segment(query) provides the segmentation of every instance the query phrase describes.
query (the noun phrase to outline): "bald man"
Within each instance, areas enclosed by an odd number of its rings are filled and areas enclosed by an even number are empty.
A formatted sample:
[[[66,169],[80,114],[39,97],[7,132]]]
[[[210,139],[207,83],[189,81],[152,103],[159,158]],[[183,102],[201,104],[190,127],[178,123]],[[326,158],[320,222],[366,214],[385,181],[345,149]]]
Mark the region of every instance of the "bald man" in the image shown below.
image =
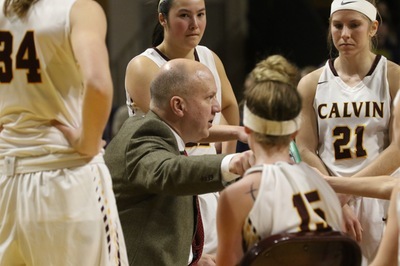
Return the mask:
[[[174,59],[163,65],[159,73],[151,84],[151,94],[150,111],[143,117],[132,117],[128,119],[106,149],[105,159],[113,178],[114,188],[127,247],[129,261],[131,265],[189,265],[198,259],[199,254],[193,254],[193,261],[188,263],[188,258],[191,253],[191,247],[197,225],[197,209],[194,203],[194,195],[222,190],[225,184],[235,179],[250,167],[251,152],[232,155],[205,155],[188,157],[184,155],[185,143],[198,141],[208,137],[210,128],[216,113],[221,111],[216,98],[217,88],[212,74],[207,67],[196,61],[184,59]]]

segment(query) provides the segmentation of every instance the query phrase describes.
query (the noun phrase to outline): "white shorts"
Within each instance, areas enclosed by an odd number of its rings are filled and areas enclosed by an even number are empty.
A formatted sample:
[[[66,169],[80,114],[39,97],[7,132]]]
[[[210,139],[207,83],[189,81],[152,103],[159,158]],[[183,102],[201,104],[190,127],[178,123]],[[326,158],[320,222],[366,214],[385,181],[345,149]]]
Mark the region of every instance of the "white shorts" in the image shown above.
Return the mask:
[[[104,162],[102,156],[98,156],[87,164],[80,163],[81,166],[56,169],[47,169],[43,171],[29,172],[29,167],[24,167],[19,161],[19,166],[26,170],[22,172],[16,171],[13,176],[7,175],[0,170],[0,266],[27,265],[66,266],[103,266],[128,265],[125,243],[120,224],[109,171]]]

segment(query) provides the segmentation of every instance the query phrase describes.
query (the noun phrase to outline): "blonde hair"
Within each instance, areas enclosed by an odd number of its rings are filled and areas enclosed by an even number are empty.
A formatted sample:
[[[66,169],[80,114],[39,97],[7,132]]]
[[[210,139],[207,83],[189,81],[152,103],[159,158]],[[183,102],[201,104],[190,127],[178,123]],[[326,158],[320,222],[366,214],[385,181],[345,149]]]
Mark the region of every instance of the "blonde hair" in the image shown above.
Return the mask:
[[[31,6],[39,0],[5,0],[3,7],[3,12],[6,17],[11,15],[14,14],[21,18],[25,16]]]
[[[296,88],[298,82],[300,78],[298,68],[281,55],[273,55],[258,63],[249,75],[250,79],[249,87],[244,91],[244,99],[249,110],[254,114],[265,119],[275,121],[285,121],[294,119],[299,115],[301,108],[301,98]],[[256,141],[269,145],[277,145],[288,144],[291,140],[290,135],[286,136],[273,136],[256,133],[254,133]]]
[[[259,83],[265,81],[275,81],[289,84],[296,87],[300,79],[299,71],[297,67],[289,62],[286,58],[280,55],[272,55],[259,62],[250,74],[250,81],[254,83]]]

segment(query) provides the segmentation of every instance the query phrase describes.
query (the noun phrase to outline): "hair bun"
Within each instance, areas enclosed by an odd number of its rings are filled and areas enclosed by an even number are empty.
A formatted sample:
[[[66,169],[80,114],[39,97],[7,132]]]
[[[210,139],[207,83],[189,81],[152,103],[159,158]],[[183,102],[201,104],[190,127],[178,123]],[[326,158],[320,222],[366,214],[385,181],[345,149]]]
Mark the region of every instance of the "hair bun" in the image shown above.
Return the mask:
[[[287,59],[280,55],[273,55],[259,62],[251,73],[251,77],[252,76],[255,83],[264,82],[268,81],[284,83],[296,87],[299,80],[299,72],[297,67],[290,63]]]

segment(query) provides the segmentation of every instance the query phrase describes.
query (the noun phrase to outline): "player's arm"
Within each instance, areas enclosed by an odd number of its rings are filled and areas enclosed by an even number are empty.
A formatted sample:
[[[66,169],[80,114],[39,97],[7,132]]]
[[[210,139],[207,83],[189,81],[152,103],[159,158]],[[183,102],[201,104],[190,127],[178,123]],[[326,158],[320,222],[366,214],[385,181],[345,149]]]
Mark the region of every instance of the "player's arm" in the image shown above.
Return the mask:
[[[389,199],[394,186],[397,182],[396,178],[389,176],[383,176],[361,177],[348,177],[324,176],[325,179],[336,192],[341,193],[361,196],[366,197],[380,198],[385,199]]]
[[[302,100],[301,123],[301,127],[296,137],[296,144],[300,153],[302,160],[312,166],[318,169],[322,173],[328,175],[328,172],[324,164],[318,156],[316,152],[318,147],[318,141],[319,141],[317,125],[317,119],[313,105],[318,80],[322,70],[322,68],[308,74],[301,79],[298,85],[298,90],[301,96]]]
[[[218,73],[221,83],[221,113],[228,125],[238,126],[240,121],[238,104],[230,82],[225,71],[223,64],[218,56],[213,52],[214,59]],[[235,141],[225,142],[222,146],[222,153],[232,153],[236,151],[236,138]]]
[[[239,140],[242,142],[247,143],[247,135],[245,131],[243,126],[221,125],[213,125],[210,129],[210,135],[207,139],[200,141],[203,142],[217,142],[222,141]]]
[[[367,176],[388,175],[392,174],[399,167],[400,163],[400,145],[395,140],[397,136],[392,135],[400,133],[393,130],[394,118],[400,115],[399,113],[395,114],[393,108],[391,108],[392,112],[389,125],[389,133],[390,145],[382,152],[379,155],[375,160],[366,167],[354,175],[357,176]],[[391,97],[393,100],[400,87],[400,67],[396,64],[389,61],[388,64],[388,79]]]
[[[217,216],[217,230],[218,236],[217,259],[217,265],[237,265],[243,256],[242,242],[243,240],[242,234],[243,226],[243,222],[246,218],[252,206],[257,195],[257,191],[259,184],[255,184],[250,180],[252,175],[258,175],[256,174],[251,174],[242,179],[238,182],[226,187],[221,193],[218,201]]]
[[[135,106],[145,113],[149,112],[150,102],[150,85],[152,81],[159,71],[159,67],[152,61],[144,56],[137,56],[130,61],[127,66],[125,77],[125,87],[129,95],[133,101]]]
[[[79,0],[74,3],[70,14],[71,38],[71,43],[77,61],[80,66],[84,80],[84,92],[81,128],[76,129],[68,128],[63,125],[58,125],[58,127],[64,134],[72,146],[80,153],[92,156],[96,155],[100,150],[102,146],[102,135],[110,114],[112,102],[113,88],[109,65],[108,53],[105,41],[107,26],[106,18],[103,10],[97,2],[90,0]]]
[[[398,248],[399,232],[397,208],[399,193],[399,184],[397,184],[393,190],[390,203],[388,217],[387,225],[380,245],[376,256],[370,266],[380,266],[378,265],[393,266],[398,265]]]

